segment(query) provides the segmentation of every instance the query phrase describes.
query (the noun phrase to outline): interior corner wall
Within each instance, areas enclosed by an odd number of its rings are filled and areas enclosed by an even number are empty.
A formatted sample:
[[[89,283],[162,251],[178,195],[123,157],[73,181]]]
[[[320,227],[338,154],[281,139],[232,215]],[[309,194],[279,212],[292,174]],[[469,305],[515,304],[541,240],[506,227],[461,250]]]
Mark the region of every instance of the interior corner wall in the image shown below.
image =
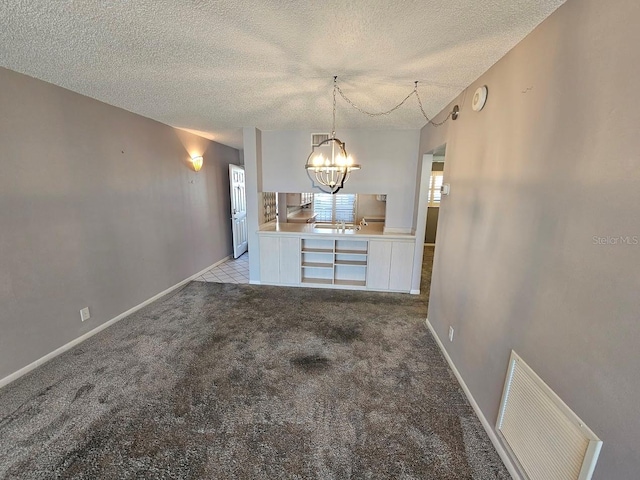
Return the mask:
[[[238,163],[238,151],[27,76],[0,67],[0,255],[0,380],[7,376],[228,256],[232,252],[229,211],[228,163]],[[204,155],[204,166],[198,174],[193,171],[188,160],[194,154]],[[79,311],[89,306],[92,318],[81,324]]]
[[[418,149],[421,130],[367,130],[341,129],[338,136],[346,145],[347,150],[361,166],[361,170],[352,173],[341,193],[387,194],[386,218],[385,227],[411,230],[413,225],[414,201],[416,189],[415,176],[418,163]],[[312,189],[312,184],[304,169],[304,165],[311,149],[311,134],[318,131],[304,130],[296,131],[262,131],[263,192],[318,192],[318,189]]]
[[[640,468],[638,445],[640,426],[640,320],[640,167],[639,162],[640,86],[640,4],[635,0],[619,0],[612,4],[595,0],[569,0],[452,103],[463,106],[458,120],[450,123],[444,140],[441,132],[426,126],[421,135],[422,153],[447,142],[445,175],[452,192],[441,203],[428,317],[489,423],[496,422],[510,352],[513,348],[604,442],[594,478],[604,480],[637,479]],[[488,101],[483,111],[473,112],[469,103],[476,87],[488,85]],[[450,325],[456,329],[453,344],[446,337]]]
[[[254,127],[243,127],[243,144],[245,175],[245,188],[247,207],[247,219],[249,259],[249,277],[250,283],[260,283],[260,259],[259,238],[257,234],[263,213],[262,194],[263,190],[262,186],[263,182],[262,175],[263,170],[262,163],[262,137],[263,133],[258,129]]]

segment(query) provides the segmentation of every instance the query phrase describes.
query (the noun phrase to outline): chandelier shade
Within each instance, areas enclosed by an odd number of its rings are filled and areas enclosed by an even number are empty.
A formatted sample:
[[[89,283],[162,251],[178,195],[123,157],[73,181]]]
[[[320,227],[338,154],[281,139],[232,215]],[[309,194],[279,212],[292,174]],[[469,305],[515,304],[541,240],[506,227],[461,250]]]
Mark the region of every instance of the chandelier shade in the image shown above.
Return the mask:
[[[335,193],[342,188],[350,175],[351,171],[360,169],[360,165],[354,164],[351,156],[347,153],[344,142],[335,137],[331,137],[314,146],[307,160],[305,167],[309,176],[313,182],[317,184],[318,188],[326,193]]]

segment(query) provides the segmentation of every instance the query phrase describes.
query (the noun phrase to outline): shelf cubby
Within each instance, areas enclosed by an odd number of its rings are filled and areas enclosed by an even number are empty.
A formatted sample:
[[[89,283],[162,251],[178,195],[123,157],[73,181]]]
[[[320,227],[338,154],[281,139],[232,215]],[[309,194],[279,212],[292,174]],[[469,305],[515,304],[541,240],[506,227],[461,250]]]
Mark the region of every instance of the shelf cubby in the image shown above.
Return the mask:
[[[333,240],[325,239],[318,239],[315,238],[311,239],[302,239],[302,252],[316,253],[320,253],[333,254],[335,250],[335,243]]]
[[[332,285],[364,287],[366,283],[366,273],[368,249],[368,240],[312,238],[303,238],[301,244],[301,276],[303,284]]]
[[[305,284],[315,284],[326,285],[330,285],[334,284],[333,279],[316,278],[312,277],[303,277],[302,279],[302,283]]]
[[[303,262],[302,265],[303,268],[326,268],[331,269],[335,266],[331,263],[313,262]]]

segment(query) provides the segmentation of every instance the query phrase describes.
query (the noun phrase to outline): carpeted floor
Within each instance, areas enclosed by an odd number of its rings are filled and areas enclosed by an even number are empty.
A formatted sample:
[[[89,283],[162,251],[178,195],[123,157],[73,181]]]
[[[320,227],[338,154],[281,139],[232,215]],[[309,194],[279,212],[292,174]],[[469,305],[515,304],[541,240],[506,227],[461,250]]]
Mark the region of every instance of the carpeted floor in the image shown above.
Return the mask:
[[[11,479],[138,479],[228,479],[506,479],[510,478],[425,326],[427,292],[420,296],[312,289],[192,282],[180,291],[132,315],[20,379],[0,391],[0,478]]]

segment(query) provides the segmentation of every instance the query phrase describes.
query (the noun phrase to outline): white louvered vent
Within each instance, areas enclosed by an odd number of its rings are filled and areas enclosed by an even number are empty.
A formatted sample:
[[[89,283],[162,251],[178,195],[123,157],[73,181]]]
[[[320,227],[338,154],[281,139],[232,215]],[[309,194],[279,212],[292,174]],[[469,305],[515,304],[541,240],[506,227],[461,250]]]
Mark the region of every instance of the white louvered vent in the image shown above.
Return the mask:
[[[503,441],[512,455],[516,459],[524,478],[530,480],[590,480],[602,445],[602,442],[535,373],[516,353],[512,351],[499,414],[496,427]]]
[[[317,133],[311,135],[311,146],[314,147],[318,147],[320,143],[330,138],[330,134],[326,133]],[[323,145],[322,147],[326,146],[330,146],[330,144],[334,142],[330,142],[328,143]]]

